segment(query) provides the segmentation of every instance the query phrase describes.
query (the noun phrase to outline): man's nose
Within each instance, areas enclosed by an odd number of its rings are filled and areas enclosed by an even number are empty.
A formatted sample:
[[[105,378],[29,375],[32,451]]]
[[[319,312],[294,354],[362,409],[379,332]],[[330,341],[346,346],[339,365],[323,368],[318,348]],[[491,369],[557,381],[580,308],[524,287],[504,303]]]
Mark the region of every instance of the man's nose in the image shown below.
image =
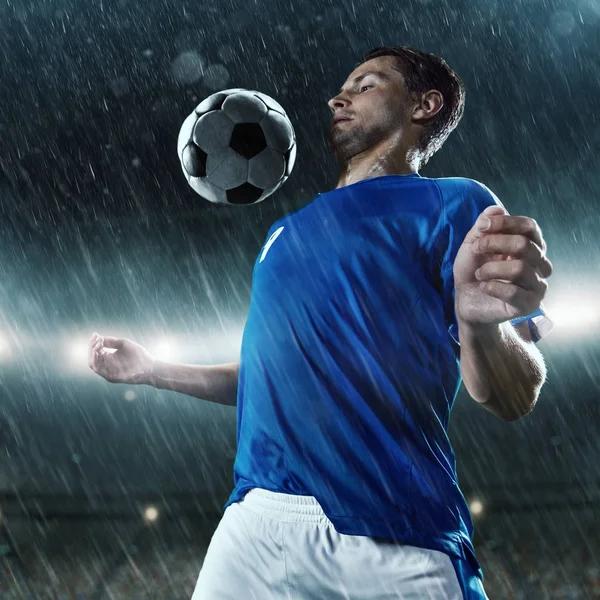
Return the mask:
[[[335,111],[336,108],[341,108],[348,105],[349,101],[349,100],[344,97],[340,94],[329,101],[328,104],[332,111]]]

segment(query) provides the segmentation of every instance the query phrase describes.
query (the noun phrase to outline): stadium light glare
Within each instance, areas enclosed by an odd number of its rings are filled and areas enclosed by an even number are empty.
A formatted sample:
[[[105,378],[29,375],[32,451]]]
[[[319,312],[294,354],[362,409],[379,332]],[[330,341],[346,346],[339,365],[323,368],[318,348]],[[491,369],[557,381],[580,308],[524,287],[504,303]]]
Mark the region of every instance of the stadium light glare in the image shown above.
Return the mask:
[[[83,368],[88,366],[87,362],[88,352],[88,343],[80,340],[78,341],[69,343],[68,346],[67,351],[70,363],[71,366],[75,368]]]
[[[574,299],[571,301],[563,301],[547,307],[547,311],[555,325],[556,331],[578,329],[585,330],[596,329],[600,328],[600,308],[597,302],[584,299]]]
[[[12,352],[11,346],[8,340],[5,335],[0,335],[0,359],[7,358],[11,356]]]
[[[159,516],[159,512],[157,508],[153,506],[149,506],[145,508],[144,513],[144,517],[147,523],[148,522],[153,522],[157,521]]]
[[[164,361],[172,361],[176,360],[178,354],[174,347],[173,343],[169,339],[164,339],[155,343],[150,351],[157,359]]]

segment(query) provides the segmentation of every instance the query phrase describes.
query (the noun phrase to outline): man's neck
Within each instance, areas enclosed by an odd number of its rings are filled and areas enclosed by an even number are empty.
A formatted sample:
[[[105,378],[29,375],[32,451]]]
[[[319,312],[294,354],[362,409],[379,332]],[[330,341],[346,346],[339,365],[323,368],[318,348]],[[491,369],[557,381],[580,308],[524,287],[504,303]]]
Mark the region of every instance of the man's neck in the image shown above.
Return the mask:
[[[351,158],[349,162],[343,166],[336,188],[344,187],[363,180],[386,175],[405,175],[417,173],[419,165],[418,157],[408,148],[397,144],[391,145],[386,141],[373,148],[367,155],[357,155]]]
[[[374,168],[368,169],[358,169],[344,172],[340,176],[336,189],[347,186],[360,181],[377,177],[388,175],[402,175],[415,174],[419,170],[407,164],[395,169]]]

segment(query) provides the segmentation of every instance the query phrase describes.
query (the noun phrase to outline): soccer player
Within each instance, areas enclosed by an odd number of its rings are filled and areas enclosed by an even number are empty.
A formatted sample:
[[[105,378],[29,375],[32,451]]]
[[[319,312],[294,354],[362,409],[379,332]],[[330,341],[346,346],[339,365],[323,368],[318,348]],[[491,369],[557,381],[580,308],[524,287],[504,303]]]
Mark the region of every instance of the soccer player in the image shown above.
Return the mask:
[[[476,403],[504,421],[516,420],[533,410],[546,376],[545,362],[535,344],[553,325],[541,306],[552,270],[541,231],[533,218],[509,215],[495,195],[483,184],[465,177],[425,178],[418,173],[458,124],[463,112],[465,89],[460,79],[442,58],[406,47],[386,47],[373,50],[359,63],[329,105],[334,116],[328,143],[341,168],[337,187],[273,224],[254,266],[252,292],[239,363],[211,366],[169,364],[155,359],[132,340],[94,335],[89,345],[89,367],[109,381],[145,383],[219,403],[237,405],[237,453],[234,469],[235,486],[209,546],[192,600],[276,599],[353,600],[485,598],[481,571],[472,544],[473,524],[457,479],[454,456],[447,433],[450,413],[462,379]]]

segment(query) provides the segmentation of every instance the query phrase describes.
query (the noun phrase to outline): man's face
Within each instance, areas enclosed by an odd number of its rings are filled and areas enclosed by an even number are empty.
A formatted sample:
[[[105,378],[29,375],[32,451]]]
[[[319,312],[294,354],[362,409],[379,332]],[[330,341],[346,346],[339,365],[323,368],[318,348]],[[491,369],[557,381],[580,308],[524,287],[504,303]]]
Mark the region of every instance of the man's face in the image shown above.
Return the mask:
[[[385,140],[398,139],[402,134],[406,118],[406,91],[402,75],[392,68],[393,56],[383,56],[368,61],[360,65],[351,73],[340,92],[327,103],[333,112],[332,118],[339,114],[350,116],[350,120],[336,124],[331,122],[328,141],[329,147],[339,164],[345,164],[353,157],[374,147]]]

